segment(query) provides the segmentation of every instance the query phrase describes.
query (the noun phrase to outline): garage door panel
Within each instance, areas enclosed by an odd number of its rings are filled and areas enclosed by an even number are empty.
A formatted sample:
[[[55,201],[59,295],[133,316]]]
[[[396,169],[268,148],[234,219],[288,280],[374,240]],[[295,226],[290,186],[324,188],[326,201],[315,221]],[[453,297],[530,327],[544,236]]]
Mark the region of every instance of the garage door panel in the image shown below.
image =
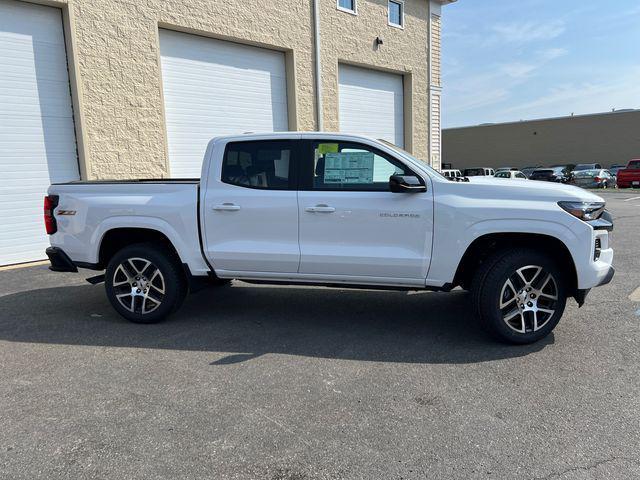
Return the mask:
[[[26,152],[32,156],[37,153],[42,154],[58,154],[67,153],[75,156],[76,151],[74,147],[75,136],[74,129],[69,124],[68,118],[64,117],[61,118],[51,117],[45,120],[46,124],[34,125],[16,125],[5,128],[0,132],[0,154],[5,154],[8,156],[14,155],[21,151],[20,158],[24,158]],[[43,134],[45,133],[58,139],[59,141],[48,145],[43,139]],[[55,151],[51,150],[55,147]],[[0,116],[0,123],[2,119]]]
[[[404,119],[403,80],[401,75],[394,74],[346,65],[339,65],[339,108],[340,130],[344,132],[365,135],[375,138],[381,138],[402,147],[404,146]]]
[[[11,0],[0,0],[0,216],[2,220],[0,230],[0,265],[42,259],[49,242],[42,221],[42,201],[50,183],[79,179],[74,126],[61,13],[59,9]]]
[[[63,85],[51,82],[25,83],[20,83],[20,78],[15,78],[14,83],[15,87],[8,83],[0,86],[0,103],[4,106],[0,116],[8,119],[25,116],[30,117],[36,116],[45,118],[50,117],[57,117],[72,118],[71,100],[68,85]]]
[[[58,23],[52,21],[52,17],[61,17],[61,13],[59,10],[27,4],[13,0],[4,0],[1,2],[2,14],[0,17],[0,31],[6,36],[10,38],[22,38],[34,42],[41,42],[55,44],[57,45],[61,43],[61,21]],[[28,15],[28,20],[24,20]]]
[[[199,177],[202,158],[208,142],[213,136],[241,133],[247,131],[286,131],[288,126],[285,63],[283,53],[184,33],[161,30],[160,35],[162,66],[162,75],[168,143],[168,150],[172,177]]]

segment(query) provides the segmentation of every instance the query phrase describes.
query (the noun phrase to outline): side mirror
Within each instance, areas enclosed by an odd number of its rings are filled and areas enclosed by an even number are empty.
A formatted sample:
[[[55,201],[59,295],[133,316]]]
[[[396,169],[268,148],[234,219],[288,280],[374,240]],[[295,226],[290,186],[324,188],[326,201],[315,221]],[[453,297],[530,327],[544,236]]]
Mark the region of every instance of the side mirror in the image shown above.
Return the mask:
[[[418,177],[405,175],[392,175],[389,179],[389,188],[392,193],[417,193],[426,192],[427,190],[426,186],[421,181]]]

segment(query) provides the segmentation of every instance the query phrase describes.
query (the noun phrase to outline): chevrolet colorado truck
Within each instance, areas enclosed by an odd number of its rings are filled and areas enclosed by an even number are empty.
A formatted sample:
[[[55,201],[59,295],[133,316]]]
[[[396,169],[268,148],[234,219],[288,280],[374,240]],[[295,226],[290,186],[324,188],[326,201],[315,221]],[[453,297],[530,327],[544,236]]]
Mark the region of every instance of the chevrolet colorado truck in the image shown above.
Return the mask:
[[[561,319],[567,298],[574,297],[581,306],[589,289],[609,282],[614,273],[609,235],[613,225],[602,198],[576,187],[523,180],[505,182],[487,177],[475,177],[470,181],[452,182],[405,151],[384,142],[354,135],[322,133],[274,133],[231,136],[211,139],[205,152],[200,179],[109,181],[83,181],[51,185],[45,198],[44,218],[51,245],[46,251],[54,271],[76,272],[78,267],[106,272],[88,280],[92,283],[105,282],[107,296],[114,309],[129,321],[144,323],[161,321],[180,306],[187,293],[208,284],[216,285],[236,279],[247,282],[321,285],[339,287],[449,291],[456,287],[468,290],[479,322],[501,341],[524,344],[536,341],[550,333]]]

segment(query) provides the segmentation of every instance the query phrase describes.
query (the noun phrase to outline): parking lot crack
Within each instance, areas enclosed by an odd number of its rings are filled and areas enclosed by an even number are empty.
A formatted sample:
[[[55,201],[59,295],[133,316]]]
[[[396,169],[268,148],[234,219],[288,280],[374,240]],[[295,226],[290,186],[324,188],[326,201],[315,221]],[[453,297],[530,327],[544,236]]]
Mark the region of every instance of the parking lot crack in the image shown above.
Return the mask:
[[[287,432],[296,437],[303,443],[311,449],[312,445],[296,432],[288,427],[260,411],[261,410],[256,410],[256,413],[277,426],[281,429]]]
[[[548,480],[561,477],[567,474],[578,472],[587,472],[595,469],[603,465],[617,461],[625,461],[640,466],[640,461],[626,457],[613,456],[608,458],[594,462],[584,466],[571,467],[559,472],[551,473],[545,476],[537,477],[532,477],[532,480]]]

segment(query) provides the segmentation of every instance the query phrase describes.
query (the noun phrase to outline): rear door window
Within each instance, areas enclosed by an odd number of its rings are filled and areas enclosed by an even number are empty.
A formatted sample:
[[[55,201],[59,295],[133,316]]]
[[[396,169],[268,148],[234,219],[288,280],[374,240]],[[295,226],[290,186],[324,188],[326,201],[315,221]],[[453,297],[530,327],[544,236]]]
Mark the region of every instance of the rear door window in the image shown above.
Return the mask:
[[[229,143],[226,148],[222,166],[221,181],[228,184],[249,188],[276,190],[290,190],[296,188],[296,178],[297,142],[276,140],[277,141],[253,141]]]

